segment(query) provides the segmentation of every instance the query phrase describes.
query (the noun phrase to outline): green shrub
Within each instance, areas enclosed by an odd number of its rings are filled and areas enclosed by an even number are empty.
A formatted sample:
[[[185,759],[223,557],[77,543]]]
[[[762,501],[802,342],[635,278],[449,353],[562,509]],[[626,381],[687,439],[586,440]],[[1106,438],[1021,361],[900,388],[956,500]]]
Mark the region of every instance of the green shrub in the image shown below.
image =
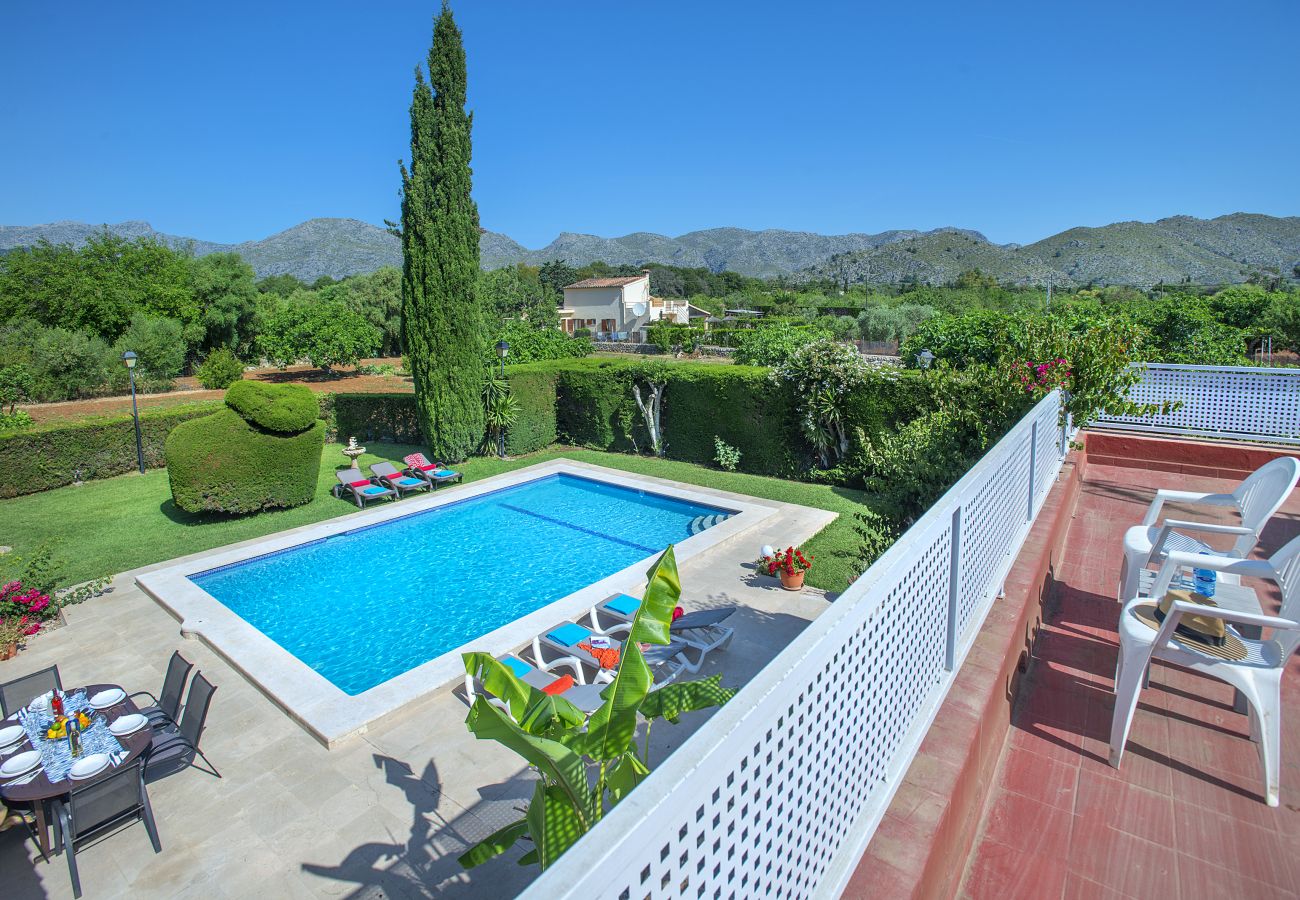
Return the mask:
[[[804,345],[828,337],[827,332],[818,328],[780,323],[762,325],[740,338],[734,359],[738,363],[749,365],[768,366],[780,365],[796,350]]]
[[[741,452],[736,448],[728,444],[719,437],[715,437],[715,460],[724,471],[735,472],[742,457]]]
[[[133,421],[130,415],[84,420],[74,424],[46,425],[15,433],[0,433],[0,499],[66,486],[75,482],[109,477],[135,471],[137,463]],[[164,464],[164,442],[168,434],[178,423],[209,414],[222,406],[218,403],[210,402],[157,410],[145,410],[140,415],[143,451],[146,467],[157,467]]]
[[[360,441],[380,441],[415,444],[424,443],[417,414],[414,395],[410,393],[378,393],[348,394],[341,393],[333,395],[333,408],[336,432],[340,441],[354,436]]]
[[[253,425],[232,408],[176,425],[165,444],[169,480],[175,505],[189,512],[216,512],[240,514],[301,505],[314,498],[324,441],[325,423],[318,419],[298,434],[272,433]]]
[[[277,385],[243,379],[233,384],[226,393],[225,404],[257,427],[280,433],[298,433],[310,427],[320,417],[320,405],[310,389],[300,385]]]
[[[211,351],[196,370],[196,375],[203,388],[224,390],[243,378],[244,365],[229,347],[222,346]]]
[[[494,365],[498,363],[495,346],[498,341],[505,340],[509,345],[508,363],[522,364],[541,361],[584,357],[589,355],[593,350],[589,335],[571,336],[554,327],[541,327],[519,320],[512,320],[502,324],[496,331],[485,351],[487,361]]]
[[[107,361],[110,351],[103,339],[85,332],[56,328],[41,328],[37,325],[27,338],[30,342],[30,368],[35,384],[33,392],[34,399],[44,402],[84,398],[104,391],[108,376]]]
[[[31,427],[35,424],[30,414],[24,410],[0,411],[0,431],[15,431]]]
[[[131,316],[129,326],[114,344],[106,362],[109,387],[115,394],[129,390],[130,373],[120,358],[127,350],[138,354],[134,373],[137,389],[143,392],[164,392],[173,389],[175,379],[181,375],[186,361],[187,344],[181,322],[177,320],[138,312]]]

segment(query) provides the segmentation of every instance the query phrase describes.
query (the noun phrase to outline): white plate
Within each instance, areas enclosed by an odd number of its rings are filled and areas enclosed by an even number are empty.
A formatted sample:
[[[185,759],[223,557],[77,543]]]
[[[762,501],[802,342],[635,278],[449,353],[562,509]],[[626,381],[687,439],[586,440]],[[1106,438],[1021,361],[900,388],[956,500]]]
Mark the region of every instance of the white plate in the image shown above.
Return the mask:
[[[89,699],[89,705],[96,709],[102,709],[110,707],[119,703],[126,698],[125,692],[120,688],[113,688],[98,693]]]
[[[0,748],[4,748],[17,743],[25,736],[25,731],[21,725],[14,725],[0,728]]]
[[[25,774],[41,765],[41,753],[35,749],[14,755],[0,765],[0,777],[10,778]]]
[[[52,691],[34,698],[28,704],[27,709],[31,712],[44,712],[48,711],[52,697]]]
[[[129,735],[138,731],[148,723],[147,717],[138,713],[133,713],[118,718],[109,725],[110,733],[120,737]]]
[[[69,778],[76,780],[83,780],[95,776],[108,767],[110,759],[108,754],[96,753],[81,758],[74,763],[69,772]]]

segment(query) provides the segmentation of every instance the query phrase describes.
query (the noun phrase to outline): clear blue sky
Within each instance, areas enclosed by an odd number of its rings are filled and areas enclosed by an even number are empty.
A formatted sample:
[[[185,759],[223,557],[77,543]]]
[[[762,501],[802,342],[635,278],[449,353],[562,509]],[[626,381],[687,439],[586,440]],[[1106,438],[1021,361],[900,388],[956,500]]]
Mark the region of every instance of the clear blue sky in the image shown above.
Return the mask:
[[[953,225],[980,229],[994,240],[1028,242],[1075,224],[1247,211],[1300,215],[1300,76],[1295,65],[1300,6],[1295,0],[951,3],[923,2],[600,2],[460,0],[453,7],[466,39],[474,129],[475,194],[484,225],[537,248],[564,230],[613,236],[637,230],[675,234],[712,226],[777,227],[833,233]],[[315,216],[354,217],[377,224],[398,214],[396,160],[405,156],[412,70],[427,52],[436,2],[334,0],[207,3],[74,3],[10,5],[4,13],[0,52],[4,108],[0,147],[0,224],[145,219],[161,230],[222,242],[259,238]]]

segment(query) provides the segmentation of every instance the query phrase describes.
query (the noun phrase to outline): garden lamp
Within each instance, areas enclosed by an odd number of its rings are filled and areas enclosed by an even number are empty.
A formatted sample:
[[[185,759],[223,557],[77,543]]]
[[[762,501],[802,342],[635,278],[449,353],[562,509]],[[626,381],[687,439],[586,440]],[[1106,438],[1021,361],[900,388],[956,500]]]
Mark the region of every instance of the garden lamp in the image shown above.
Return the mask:
[[[136,442],[138,470],[143,475],[145,471],[143,455],[141,430],[137,404],[134,371],[137,361],[137,354],[128,350],[122,353],[121,358],[128,370],[130,380],[134,426]]]
[[[496,352],[500,360],[501,371],[501,375],[504,376],[504,360],[508,354],[509,348],[508,342],[503,339],[497,342],[495,346]]]
[[[925,349],[917,355],[917,360],[919,367],[923,370],[928,370],[936,357],[929,349]]]

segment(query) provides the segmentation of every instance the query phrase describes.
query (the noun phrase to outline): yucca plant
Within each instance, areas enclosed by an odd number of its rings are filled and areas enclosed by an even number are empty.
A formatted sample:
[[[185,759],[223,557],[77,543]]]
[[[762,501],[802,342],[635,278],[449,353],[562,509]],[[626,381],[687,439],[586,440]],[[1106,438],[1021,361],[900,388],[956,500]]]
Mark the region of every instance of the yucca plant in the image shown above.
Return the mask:
[[[602,694],[603,704],[589,719],[562,695],[549,695],[517,679],[507,667],[487,653],[463,654],[467,672],[480,681],[486,691],[509,705],[510,716],[479,695],[465,723],[477,739],[497,741],[523,757],[541,776],[523,818],[497,831],[458,858],[468,869],[501,854],[522,839],[534,845],[518,862],[548,867],[650,773],[649,738],[650,725],[659,717],[676,724],[681,713],[725,704],[735,692],[721,686],[719,675],[691,682],[669,684],[653,691],[653,674],[640,649],[642,643],[668,645],[670,620],[681,594],[673,547],[669,546],[648,572],[648,586],[629,633],[615,678]],[[635,741],[639,717],[646,719],[644,746],[640,750]]]

